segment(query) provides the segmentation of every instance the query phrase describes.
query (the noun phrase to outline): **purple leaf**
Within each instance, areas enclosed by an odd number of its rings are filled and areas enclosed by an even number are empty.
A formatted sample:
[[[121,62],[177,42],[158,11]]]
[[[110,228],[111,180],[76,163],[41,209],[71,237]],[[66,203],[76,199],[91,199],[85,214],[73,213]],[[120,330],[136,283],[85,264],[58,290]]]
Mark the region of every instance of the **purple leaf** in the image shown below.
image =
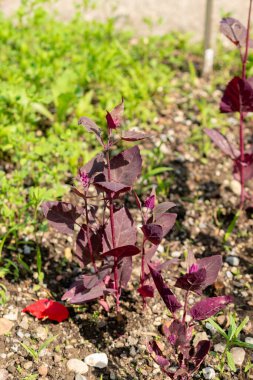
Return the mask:
[[[244,180],[245,181],[247,181],[253,178],[253,154],[251,153],[246,153],[244,156],[244,161],[241,161],[240,157],[239,157],[234,161],[234,165],[233,174],[235,179],[240,182],[240,177],[241,169],[243,166]]]
[[[162,277],[160,273],[154,269],[151,265],[149,265],[149,269],[153,279],[156,287],[164,302],[167,307],[170,311],[170,312],[174,314],[177,310],[181,308],[181,305],[173,293],[169,288],[164,282]]]
[[[122,102],[118,105],[110,112],[107,111],[106,120],[107,120],[107,124],[109,129],[116,129],[121,126],[123,118],[124,108],[124,101],[122,97]]]
[[[86,225],[83,225],[78,234],[76,240],[76,252],[75,256],[78,261],[80,266],[83,267],[90,263],[91,262],[91,258],[89,249],[88,245],[87,236]],[[99,229],[94,232],[94,231],[90,230],[90,237],[92,248],[93,255],[95,260],[100,259],[99,253],[102,251],[102,229]]]
[[[118,258],[119,260],[125,257],[133,256],[138,254],[140,251],[141,250],[137,247],[133,245],[125,245],[127,246],[117,247],[106,252],[101,255],[101,257],[110,256],[112,256]]]
[[[106,193],[111,194],[113,195],[113,199],[114,198],[118,197],[121,193],[129,192],[128,191],[132,188],[124,184],[112,182],[108,182],[104,181],[105,182],[96,182],[94,183],[95,187],[101,190],[106,192]]]
[[[239,111],[246,112],[253,112],[253,89],[248,81],[239,77],[234,77],[228,84],[223,95],[220,106],[220,110],[222,113],[241,112]]]
[[[123,132],[122,137],[122,139],[126,141],[130,141],[134,142],[135,141],[139,141],[147,138],[151,136],[145,133],[139,132],[132,130],[129,131]]]
[[[149,285],[143,285],[137,289],[138,293],[144,298],[153,298],[154,296],[154,290],[153,286]]]
[[[178,347],[183,346],[187,347],[192,338],[192,335],[193,327],[187,327],[186,323],[183,323],[179,320],[175,319],[170,325],[168,328],[165,323],[163,326],[163,331],[170,344],[175,346]]]
[[[205,288],[206,272],[206,271],[203,267],[196,272],[188,273],[178,278],[175,285],[176,287],[181,288],[188,291],[194,291],[198,293],[198,294],[201,293],[202,289]]]
[[[105,168],[105,164],[104,155],[105,154],[101,153],[97,155],[82,167],[79,171],[81,173],[86,172],[91,181],[92,180],[95,181],[104,181],[105,179],[105,177],[103,173]]]
[[[126,184],[124,185],[132,186],[136,179],[141,174],[142,160],[138,146],[133,147],[124,151],[119,154],[111,159],[110,163],[111,169],[111,181]],[[108,180],[107,168],[105,172],[107,179]]]
[[[163,231],[163,237],[167,235],[174,225],[177,217],[177,214],[171,213],[165,213],[156,218],[155,223],[161,226]]]
[[[102,146],[103,146],[103,143],[101,137],[101,131],[97,124],[90,119],[86,117],[81,117],[78,122],[79,125],[84,125],[88,132],[90,132],[94,133],[97,139]]]
[[[238,20],[231,17],[226,17],[228,18],[223,18],[220,23],[220,31],[233,43],[237,46],[242,47],[246,45],[247,31],[246,27],[239,21]],[[249,41],[249,46],[252,47],[252,40]]]
[[[121,259],[120,266],[118,269],[118,271],[119,281],[120,287],[126,288],[129,281],[131,277],[132,271],[132,257],[131,256],[127,257],[124,257],[122,261]]]
[[[194,320],[204,320],[214,315],[221,310],[228,304],[232,302],[233,302],[233,298],[230,296],[218,296],[220,297],[215,297],[207,298],[196,303],[190,310],[190,314]]]
[[[152,194],[145,200],[144,205],[145,207],[151,210],[153,210],[155,206],[156,195],[154,194]]]
[[[75,304],[81,304],[98,298],[104,295],[104,291],[106,290],[105,284],[102,282],[90,289],[86,289],[85,291],[81,292],[78,293],[72,296],[69,300],[70,303]],[[66,294],[65,293],[63,297],[65,297]]]
[[[231,158],[234,159],[240,154],[240,151],[231,144],[230,143],[225,136],[220,133],[217,129],[207,129],[206,127],[205,132],[211,139],[216,146],[225,154]]]
[[[203,285],[205,288],[215,282],[217,278],[219,270],[221,269],[222,263],[222,259],[221,255],[214,255],[212,256],[200,259],[197,260],[197,265],[199,269],[205,268],[206,272],[206,277]]]
[[[154,340],[150,342],[149,342],[147,346],[149,352],[153,358],[156,363],[163,368],[169,366],[170,363],[169,360],[164,357],[161,350],[158,345],[158,343]]]
[[[124,207],[114,213],[115,235],[115,239],[116,247],[120,247],[128,245],[136,245],[137,234],[136,227],[129,212]],[[112,243],[111,226],[109,222],[106,226],[105,231],[103,238],[103,252],[106,252],[112,249],[113,246]]]
[[[150,241],[152,243],[156,245],[160,244],[161,241],[163,236],[163,230],[161,226],[156,224],[150,223],[142,226],[141,228],[146,239]]]
[[[159,218],[160,216],[170,209],[176,206],[176,204],[172,202],[163,202],[154,207],[153,213],[154,215],[154,220],[160,219]]]
[[[151,261],[151,260],[155,254],[157,250],[158,246],[159,245],[156,245],[152,244],[151,247],[145,249],[145,254],[144,258],[145,264],[145,272],[148,273],[149,273],[149,270],[148,265]]]
[[[198,342],[193,359],[193,360],[195,364],[195,371],[201,365],[204,360],[210,349],[210,341],[206,340],[202,340]]]
[[[49,224],[57,230],[62,233],[72,234],[74,231],[74,226],[77,220],[83,212],[83,209],[77,208],[70,203],[53,201],[50,201],[42,203],[42,209],[45,216],[48,220]]]

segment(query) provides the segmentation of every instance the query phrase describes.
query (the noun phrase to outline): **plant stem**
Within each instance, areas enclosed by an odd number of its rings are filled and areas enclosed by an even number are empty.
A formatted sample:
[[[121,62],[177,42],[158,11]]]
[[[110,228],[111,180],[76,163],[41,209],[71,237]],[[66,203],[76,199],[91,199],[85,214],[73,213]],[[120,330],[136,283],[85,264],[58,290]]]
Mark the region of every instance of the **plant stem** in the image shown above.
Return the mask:
[[[144,284],[145,276],[145,237],[143,237],[142,248],[141,266],[141,270],[140,281],[141,288]],[[145,308],[147,304],[146,301],[145,297],[141,297],[143,298],[143,307]]]
[[[113,249],[116,248],[115,229],[114,217],[113,208],[113,201],[110,193],[109,196],[109,202],[110,222],[111,229],[112,241]],[[117,257],[114,256],[114,285],[116,293],[116,308],[117,314],[119,311],[119,293],[118,276],[118,272],[117,268],[118,262]],[[111,130],[109,128],[108,135],[108,147],[106,153],[106,157],[108,173],[108,180],[110,183],[111,179],[111,173],[110,162],[109,147],[111,134]]]
[[[94,269],[96,273],[98,272],[94,257],[93,250],[90,237],[89,219],[88,212],[88,206],[87,202],[86,193],[85,194],[84,200],[85,202],[85,208],[86,220],[86,224],[87,232],[86,230],[88,244],[90,256]]]
[[[245,155],[244,148],[244,116],[243,111],[244,110],[240,109],[240,128],[239,132],[240,146],[240,179],[241,187],[240,204],[240,208],[242,208],[244,204],[245,198],[245,187],[244,166]],[[252,0],[250,0],[249,10],[248,15],[247,32],[246,41],[246,45],[244,54],[242,58],[242,79],[245,80],[246,78],[246,66],[248,58],[249,42],[250,25],[251,17]]]
[[[184,306],[184,310],[183,314],[182,323],[185,323],[186,316],[187,310],[187,304],[189,293],[189,291],[187,291],[185,297]]]

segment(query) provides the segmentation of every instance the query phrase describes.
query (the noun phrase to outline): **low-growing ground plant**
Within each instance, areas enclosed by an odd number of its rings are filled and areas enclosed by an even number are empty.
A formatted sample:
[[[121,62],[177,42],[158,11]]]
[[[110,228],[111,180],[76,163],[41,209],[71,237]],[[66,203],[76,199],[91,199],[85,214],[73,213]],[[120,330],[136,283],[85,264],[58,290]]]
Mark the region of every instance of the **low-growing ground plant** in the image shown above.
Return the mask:
[[[210,349],[210,340],[200,340],[195,347],[192,341],[193,335],[196,326],[202,321],[211,317],[221,310],[227,305],[232,302],[232,297],[228,295],[215,297],[207,297],[200,300],[190,307],[188,302],[190,293],[200,296],[203,296],[203,290],[215,282],[222,264],[222,259],[220,255],[216,255],[196,260],[193,254],[189,254],[187,258],[187,272],[176,280],[175,287],[184,290],[185,294],[183,304],[182,304],[164,281],[160,271],[156,270],[152,265],[149,265],[151,274],[155,285],[160,295],[171,314],[171,321],[167,324],[163,324],[163,331],[172,350],[170,358],[165,357],[158,341],[154,340],[148,343],[148,349],[153,358],[169,378],[177,380],[188,380],[192,378],[193,374],[197,372],[201,364],[204,360]]]
[[[111,112],[107,112],[106,117],[107,128],[105,134],[92,120],[83,116],[78,122],[95,135],[102,148],[102,152],[98,154],[80,169],[72,190],[79,200],[80,205],[64,202],[43,202],[42,207],[44,214],[52,226],[62,233],[73,234],[77,229],[75,256],[82,268],[87,272],[77,278],[62,299],[67,300],[73,304],[81,304],[96,299],[108,311],[109,307],[106,297],[111,294],[115,299],[118,312],[122,289],[126,287],[130,279],[132,271],[132,257],[141,253],[141,268],[139,292],[145,302],[145,298],[153,296],[153,288],[148,283],[149,270],[148,266],[164,236],[170,231],[176,221],[176,214],[166,212],[176,205],[171,202],[165,202],[156,205],[155,193],[151,194],[146,200],[143,207],[139,197],[134,193],[135,199],[142,216],[142,226],[140,230],[143,234],[141,249],[137,246],[137,228],[132,216],[124,201],[123,196],[132,191],[136,179],[140,176],[142,167],[142,160],[139,147],[136,145],[117,154],[118,150],[117,146],[118,142],[132,143],[146,139],[148,135],[135,130],[123,131],[122,127],[124,104],[123,100]]]
[[[240,335],[242,331],[249,321],[249,317],[245,317],[243,321],[237,326],[236,321],[232,313],[229,316],[229,327],[228,332],[224,329],[218,324],[217,324],[213,318],[209,318],[208,321],[225,340],[226,344],[222,355],[219,361],[218,370],[219,368],[220,373],[223,373],[226,362],[231,370],[231,371],[236,372],[236,366],[232,355],[230,351],[232,347],[242,347],[248,349],[253,349],[253,344],[240,340]],[[247,365],[245,368],[247,373]]]
[[[240,21],[230,17],[222,19],[220,26],[221,31],[238,49],[240,54],[241,60],[242,71],[240,76],[235,76],[227,85],[220,104],[220,113],[239,113],[239,149],[235,146],[223,135],[216,129],[206,129],[207,134],[218,148],[228,157],[233,161],[233,174],[235,179],[240,182],[241,186],[240,205],[242,209],[246,199],[251,197],[245,192],[245,182],[253,178],[253,155],[252,150],[245,152],[245,123],[248,113],[253,112],[253,77],[247,78],[246,71],[246,67],[248,59],[249,48],[253,47],[253,40],[250,39],[250,22],[251,16],[252,0],[250,0],[248,16],[248,23],[246,28]]]

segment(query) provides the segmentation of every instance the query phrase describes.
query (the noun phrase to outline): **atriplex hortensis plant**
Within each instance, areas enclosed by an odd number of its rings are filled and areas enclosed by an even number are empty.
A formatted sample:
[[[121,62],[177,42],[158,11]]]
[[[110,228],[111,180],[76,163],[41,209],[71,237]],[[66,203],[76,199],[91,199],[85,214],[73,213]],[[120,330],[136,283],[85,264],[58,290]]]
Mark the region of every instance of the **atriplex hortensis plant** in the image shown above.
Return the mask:
[[[108,311],[109,307],[106,297],[110,294],[115,298],[117,312],[119,308],[121,291],[129,282],[132,270],[132,256],[142,253],[140,283],[139,293],[145,298],[154,296],[152,286],[147,283],[149,279],[149,265],[162,239],[175,224],[176,214],[165,212],[176,205],[168,201],[155,206],[155,193],[148,197],[142,211],[142,205],[137,195],[134,193],[137,204],[142,213],[143,226],[141,230],[144,236],[141,251],[137,246],[137,228],[129,211],[123,203],[122,196],[131,191],[135,181],[141,173],[142,161],[140,150],[136,145],[112,157],[111,154],[118,141],[135,142],[147,138],[147,134],[132,130],[127,132],[121,131],[123,117],[124,105],[123,101],[111,111],[106,113],[107,131],[104,135],[99,127],[92,121],[86,117],[82,117],[79,121],[89,132],[94,133],[103,150],[79,170],[76,183],[71,190],[81,202],[80,206],[65,202],[45,202],[42,206],[44,214],[52,226],[62,233],[73,234],[77,229],[76,246],[76,257],[81,267],[85,270],[84,274],[78,277],[62,298],[74,304],[81,304],[96,299]]]
[[[179,288],[185,291],[183,306],[165,283],[159,271],[151,265],[149,265],[151,275],[158,291],[166,306],[169,310],[172,316],[171,320],[163,325],[163,332],[173,349],[172,360],[167,359],[163,353],[159,341],[152,340],[148,345],[148,349],[154,359],[168,377],[175,380],[187,380],[191,379],[193,374],[197,371],[210,349],[210,340],[200,340],[195,347],[192,342],[194,327],[201,321],[211,317],[221,310],[232,301],[232,296],[224,296],[205,298],[197,302],[189,308],[188,300],[190,293],[194,293],[198,296],[202,296],[202,291],[208,286],[214,283],[217,277],[222,264],[222,259],[220,255],[200,259],[196,260],[193,254],[189,254],[187,258],[187,273],[181,276],[176,280],[175,287]],[[175,369],[175,362],[178,364]],[[182,309],[181,316],[179,310]]]
[[[224,135],[222,135],[217,129],[206,129],[206,132],[218,148],[233,161],[233,170],[234,178],[240,182],[241,188],[240,207],[243,207],[245,200],[248,196],[245,191],[245,182],[253,178],[253,151],[245,152],[245,142],[244,127],[245,119],[248,113],[253,111],[253,78],[246,78],[246,66],[248,58],[249,47],[253,47],[253,42],[249,37],[252,0],[250,0],[247,29],[239,21],[233,18],[223,18],[220,25],[221,32],[239,49],[242,66],[241,76],[234,77],[228,84],[226,88],[220,104],[220,113],[231,113],[238,112],[240,116],[239,137],[239,149],[233,146]]]

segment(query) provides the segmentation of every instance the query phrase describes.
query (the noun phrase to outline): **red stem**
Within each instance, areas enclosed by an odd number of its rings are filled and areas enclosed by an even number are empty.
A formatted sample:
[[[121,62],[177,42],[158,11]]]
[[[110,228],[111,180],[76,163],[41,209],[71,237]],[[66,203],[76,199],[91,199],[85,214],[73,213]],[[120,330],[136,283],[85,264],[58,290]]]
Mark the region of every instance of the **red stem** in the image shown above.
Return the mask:
[[[94,257],[93,252],[93,250],[90,238],[89,218],[88,213],[88,206],[86,196],[84,198],[85,204],[86,222],[87,230],[86,232],[87,236],[88,244],[90,255],[90,256],[94,269],[96,273],[98,272]]]
[[[109,201],[110,221],[112,240],[113,249],[116,248],[115,229],[114,217],[113,208],[113,201],[110,193],[109,195]],[[117,268],[118,262],[117,257],[114,256],[114,283],[116,294],[116,308],[117,314],[119,311],[119,292],[118,277],[118,273]],[[111,132],[109,129],[108,136],[108,146],[106,154],[107,165],[108,173],[108,180],[110,183],[111,179],[111,175],[110,160],[109,150],[110,142]]]
[[[244,204],[245,198],[245,187],[244,166],[244,161],[245,157],[244,146],[244,118],[243,111],[241,108],[240,113],[240,128],[239,132],[240,146],[240,177],[241,189],[240,204],[240,208],[242,208]],[[249,42],[250,26],[251,16],[252,0],[250,0],[249,10],[248,15],[247,32],[246,41],[246,45],[245,52],[242,58],[242,79],[245,80],[246,78],[246,66],[248,58]]]
[[[140,282],[141,288],[144,284],[145,276],[145,240],[146,242],[145,237],[143,237],[142,248],[141,266],[141,268]],[[145,308],[147,303],[145,297],[141,297],[143,298],[143,307]]]
[[[187,291],[185,296],[184,307],[184,311],[182,321],[182,323],[185,323],[186,316],[187,310],[187,304],[189,293],[189,291]]]

